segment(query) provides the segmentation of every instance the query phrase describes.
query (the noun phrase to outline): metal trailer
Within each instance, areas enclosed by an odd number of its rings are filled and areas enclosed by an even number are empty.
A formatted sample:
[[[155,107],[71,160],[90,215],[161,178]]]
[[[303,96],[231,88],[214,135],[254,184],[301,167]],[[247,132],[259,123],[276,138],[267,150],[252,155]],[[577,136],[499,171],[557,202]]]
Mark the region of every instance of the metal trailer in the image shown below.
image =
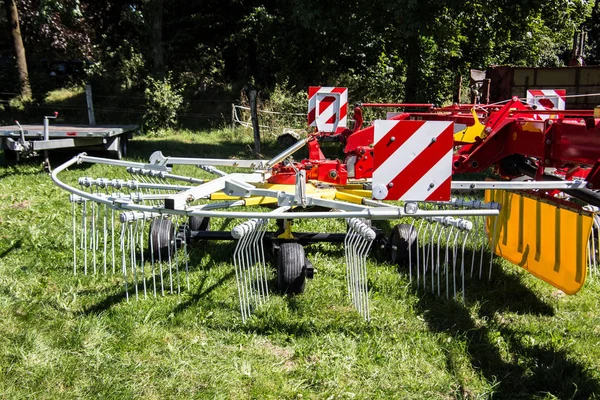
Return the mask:
[[[20,125],[17,120],[15,125],[0,126],[0,147],[4,152],[6,161],[17,161],[22,158],[27,158],[38,155],[42,151],[45,155],[50,150],[78,148],[78,150],[102,151],[107,152],[114,158],[120,159],[125,156],[127,152],[128,140],[132,138],[135,132],[139,132],[139,125],[98,125],[94,126],[84,125],[49,125],[49,120],[57,115],[44,117],[44,125]]]

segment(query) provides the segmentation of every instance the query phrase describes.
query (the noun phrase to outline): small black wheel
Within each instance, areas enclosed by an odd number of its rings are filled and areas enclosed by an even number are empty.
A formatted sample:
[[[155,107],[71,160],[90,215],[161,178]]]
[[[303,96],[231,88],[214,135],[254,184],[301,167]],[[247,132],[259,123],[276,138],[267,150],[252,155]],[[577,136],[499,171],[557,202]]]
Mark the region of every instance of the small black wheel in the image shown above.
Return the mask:
[[[400,264],[409,261],[409,245],[413,258],[416,256],[417,246],[417,231],[412,225],[406,224],[398,224],[393,227],[390,238],[391,252],[391,258],[393,263]]]
[[[280,247],[277,258],[277,285],[279,290],[284,293],[291,294],[299,294],[304,292],[306,278],[305,269],[305,255],[304,248],[298,243],[282,243]]]
[[[120,147],[121,158],[126,157],[128,153],[128,139],[127,135],[121,135],[119,139],[120,139],[119,147]]]
[[[8,149],[4,149],[3,152],[4,160],[4,164],[6,165],[13,164],[17,162],[17,152],[13,150]]]
[[[173,224],[170,219],[163,218],[159,218],[153,220],[150,226],[148,246],[148,254],[153,255],[155,261],[161,260],[162,261],[169,261],[169,256],[173,256],[175,251],[175,246],[174,239],[175,233]]]
[[[202,217],[190,216],[188,222],[190,231],[210,231],[209,227],[210,219],[209,217]]]

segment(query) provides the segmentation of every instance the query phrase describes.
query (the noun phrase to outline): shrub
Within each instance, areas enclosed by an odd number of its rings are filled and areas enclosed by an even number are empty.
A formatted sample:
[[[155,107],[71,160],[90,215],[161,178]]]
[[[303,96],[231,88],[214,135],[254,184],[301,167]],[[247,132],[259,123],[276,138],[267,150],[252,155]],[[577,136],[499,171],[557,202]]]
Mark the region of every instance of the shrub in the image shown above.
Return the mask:
[[[146,88],[144,94],[146,105],[146,111],[144,115],[144,126],[146,131],[151,132],[155,132],[174,127],[177,122],[177,115],[183,103],[182,87],[177,87],[173,84],[171,74],[161,80],[150,77],[146,79]]]

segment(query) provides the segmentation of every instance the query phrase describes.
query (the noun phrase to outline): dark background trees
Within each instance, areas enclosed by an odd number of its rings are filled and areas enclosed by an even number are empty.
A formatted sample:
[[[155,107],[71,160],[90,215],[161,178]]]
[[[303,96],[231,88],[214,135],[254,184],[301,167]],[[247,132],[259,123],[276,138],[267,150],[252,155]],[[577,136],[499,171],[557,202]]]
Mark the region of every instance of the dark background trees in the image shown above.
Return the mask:
[[[583,27],[588,33],[587,64],[600,62],[600,12],[598,0],[474,0],[470,1],[410,0],[357,0],[349,2],[262,0],[105,0],[2,0],[8,3],[14,1],[19,12],[23,42],[29,65],[34,95],[41,95],[53,86],[67,84],[70,79],[92,80],[99,93],[143,92],[147,77],[161,78],[170,72],[175,85],[185,85],[186,99],[226,96],[235,98],[248,83],[258,87],[264,97],[278,84],[294,91],[304,91],[310,85],[344,85],[350,88],[353,99],[367,101],[422,101],[442,103],[451,101],[457,75],[467,76],[469,68],[483,69],[490,65],[559,66],[568,64],[571,55],[573,34]],[[1,72],[5,92],[20,92],[13,42],[4,37],[0,42]],[[56,60],[84,61],[85,75],[70,74],[66,79],[49,79],[48,71]],[[10,30],[9,16],[3,7],[0,22],[6,33]]]

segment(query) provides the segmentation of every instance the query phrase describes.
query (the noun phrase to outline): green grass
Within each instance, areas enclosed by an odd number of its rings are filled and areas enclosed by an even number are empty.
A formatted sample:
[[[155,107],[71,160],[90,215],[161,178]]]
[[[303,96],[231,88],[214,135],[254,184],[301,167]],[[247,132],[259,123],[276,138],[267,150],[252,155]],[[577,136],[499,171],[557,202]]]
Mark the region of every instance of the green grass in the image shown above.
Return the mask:
[[[39,159],[0,170],[0,398],[275,398],[356,399],[387,398],[410,399],[493,398],[594,398],[600,396],[600,282],[590,279],[579,294],[569,297],[507,263],[496,260],[492,282],[467,279],[466,302],[447,300],[422,291],[409,283],[407,271],[388,263],[382,251],[375,251],[368,260],[372,322],[365,323],[347,300],[342,247],[323,243],[306,248],[318,272],[301,296],[286,297],[276,294],[244,324],[241,320],[231,257],[233,243],[196,243],[191,248],[191,287],[180,295],[125,301],[121,274],[73,275],[71,255],[70,205],[66,193],[58,189],[41,170]],[[145,160],[155,149],[169,155],[252,158],[250,133],[222,131],[136,139],[129,144],[133,160]],[[105,166],[95,166],[67,171],[64,179],[72,181],[81,176],[101,176],[109,171]],[[306,221],[299,227],[312,231],[345,229],[341,222]],[[266,157],[278,151],[271,145],[265,145]]]

